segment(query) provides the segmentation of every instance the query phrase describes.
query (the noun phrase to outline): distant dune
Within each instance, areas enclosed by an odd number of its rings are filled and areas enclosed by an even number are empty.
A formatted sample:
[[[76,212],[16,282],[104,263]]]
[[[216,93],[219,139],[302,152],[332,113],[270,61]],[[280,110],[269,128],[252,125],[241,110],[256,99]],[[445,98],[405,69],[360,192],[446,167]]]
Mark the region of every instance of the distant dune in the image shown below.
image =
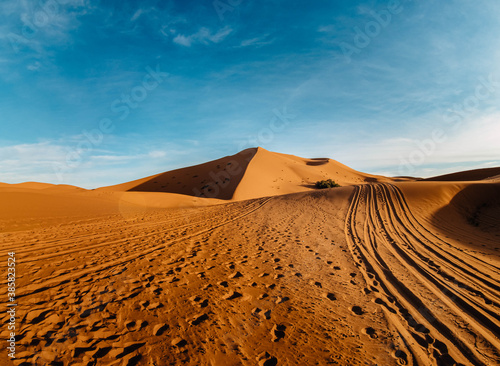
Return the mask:
[[[494,168],[490,168],[478,169],[460,172],[454,173],[423,179],[425,181],[473,181],[491,179],[498,179],[498,176],[500,176],[500,168],[496,167]]]

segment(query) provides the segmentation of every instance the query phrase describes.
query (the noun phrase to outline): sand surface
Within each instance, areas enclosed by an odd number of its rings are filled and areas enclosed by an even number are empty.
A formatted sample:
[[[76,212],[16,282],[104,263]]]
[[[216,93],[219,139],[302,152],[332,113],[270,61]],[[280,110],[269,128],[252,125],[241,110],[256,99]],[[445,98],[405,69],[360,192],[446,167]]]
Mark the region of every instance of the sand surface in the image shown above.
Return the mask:
[[[456,174],[454,180],[404,181],[360,173],[329,159],[306,159],[255,148],[230,157],[116,186],[89,191],[74,187],[37,184],[0,185],[0,246],[6,251],[16,251],[17,299],[17,358],[13,363],[7,359],[6,342],[0,343],[0,365],[447,365],[500,365],[500,183],[481,174]],[[219,177],[227,178],[232,182],[221,188],[218,198],[199,197],[193,192]],[[313,189],[315,179],[333,178],[344,187],[324,190]],[[5,305],[2,311],[1,339],[7,339]],[[230,165],[242,167],[239,174],[227,170]],[[7,262],[4,254],[0,269],[5,274]],[[0,294],[6,298],[5,279]]]

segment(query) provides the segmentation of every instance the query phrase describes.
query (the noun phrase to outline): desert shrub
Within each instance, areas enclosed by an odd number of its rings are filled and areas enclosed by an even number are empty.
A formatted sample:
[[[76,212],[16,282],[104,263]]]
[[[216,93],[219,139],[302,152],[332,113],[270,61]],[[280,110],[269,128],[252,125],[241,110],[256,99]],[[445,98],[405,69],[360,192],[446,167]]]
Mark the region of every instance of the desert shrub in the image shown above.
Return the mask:
[[[318,188],[321,189],[328,188],[339,187],[341,186],[331,179],[327,179],[329,180],[325,180],[317,181],[315,185],[317,189]]]

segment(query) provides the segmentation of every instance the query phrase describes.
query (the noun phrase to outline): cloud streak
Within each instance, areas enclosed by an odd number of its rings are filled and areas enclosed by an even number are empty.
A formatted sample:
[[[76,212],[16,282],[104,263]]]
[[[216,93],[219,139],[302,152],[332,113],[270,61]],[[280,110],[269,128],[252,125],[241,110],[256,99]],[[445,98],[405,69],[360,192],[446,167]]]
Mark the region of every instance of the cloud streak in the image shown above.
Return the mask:
[[[173,42],[186,47],[190,47],[195,44],[199,44],[208,45],[212,43],[215,44],[222,42],[225,38],[229,36],[233,31],[230,27],[227,26],[214,33],[209,29],[204,27],[199,29],[196,33],[189,35],[178,34],[173,38]]]

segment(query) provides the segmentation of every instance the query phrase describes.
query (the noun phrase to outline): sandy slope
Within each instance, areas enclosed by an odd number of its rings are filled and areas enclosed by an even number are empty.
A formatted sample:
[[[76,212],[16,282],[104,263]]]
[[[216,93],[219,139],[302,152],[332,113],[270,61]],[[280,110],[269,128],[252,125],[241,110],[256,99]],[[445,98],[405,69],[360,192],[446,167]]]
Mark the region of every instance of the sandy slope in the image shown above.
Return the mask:
[[[243,178],[235,191],[233,199],[239,200],[305,191],[313,189],[316,181],[326,179],[332,179],[342,186],[372,181],[392,181],[392,179],[380,176],[376,176],[356,171],[334,160],[326,158],[309,159],[271,152],[259,147],[257,152],[250,162]]]
[[[0,247],[16,252],[17,265],[18,365],[405,365],[500,365],[500,279],[500,184],[491,181],[399,182],[356,172],[333,161],[305,159],[256,149],[233,193],[233,201],[210,199],[172,193],[127,191],[138,185],[126,184],[116,191],[109,188],[91,191],[68,187],[0,187],[1,208],[0,213]],[[351,186],[319,191],[306,186],[323,174],[337,174],[334,178]],[[0,365],[8,364],[4,341],[0,345]],[[1,336],[5,338],[6,313],[2,311]],[[0,271],[6,273],[6,260],[1,261]],[[151,179],[139,183],[157,186]],[[253,195],[260,198],[236,201]],[[0,293],[5,298],[5,281]],[[227,163],[235,157],[219,161]]]
[[[237,154],[194,166],[174,170],[129,182],[113,186],[101,188],[100,190],[111,191],[163,192],[168,193],[174,193],[207,198],[230,199],[244,175],[248,165],[257,151],[257,149],[246,149]]]
[[[426,181],[472,181],[493,179],[497,179],[500,174],[500,168],[496,167],[490,168],[478,169],[460,172],[448,174],[430,178],[424,179]]]
[[[89,191],[77,187],[49,185],[43,188],[18,188],[22,185],[0,185],[0,232],[5,231],[24,230],[34,228],[43,228],[48,225],[53,225],[63,222],[93,218],[94,219],[102,219],[110,215],[119,215],[126,219],[131,216],[160,208],[201,207],[225,202],[221,200],[202,198],[171,193],[147,192],[131,192],[100,190]]]
[[[366,282],[370,284],[370,290],[375,292],[378,304],[382,306],[391,325],[401,336],[401,347],[406,347],[398,355],[409,364],[496,364],[500,358],[499,326],[500,288],[500,262],[498,258],[500,243],[496,241],[494,260],[484,260],[484,256],[459,248],[445,236],[436,235],[420,223],[412,213],[401,190],[394,185],[386,184],[377,184],[357,187],[346,219],[346,234],[353,257],[357,259]],[[474,240],[474,236],[469,234],[469,239]]]

